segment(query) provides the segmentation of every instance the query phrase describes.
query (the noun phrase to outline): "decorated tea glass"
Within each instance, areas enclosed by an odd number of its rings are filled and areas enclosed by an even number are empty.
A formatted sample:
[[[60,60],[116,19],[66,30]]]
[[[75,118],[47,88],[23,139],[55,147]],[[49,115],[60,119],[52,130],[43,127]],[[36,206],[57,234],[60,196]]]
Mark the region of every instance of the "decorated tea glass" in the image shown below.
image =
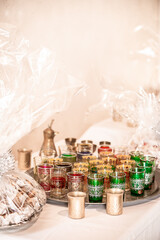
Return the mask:
[[[137,166],[137,162],[135,160],[131,159],[121,159],[119,164],[125,164],[133,166],[132,167],[132,168]]]
[[[128,150],[126,146],[122,146],[122,147],[115,148],[115,152],[114,153],[117,158],[117,164],[121,161],[119,160],[126,159],[130,159],[131,158],[128,152]]]
[[[141,158],[145,155],[144,154],[142,151],[131,151],[130,153],[131,159],[135,160],[138,164],[139,163]]]
[[[99,142],[99,144],[100,145],[98,149],[98,155],[100,159],[102,156],[106,156],[112,152],[112,150],[110,146],[111,144],[111,142],[106,141],[103,141]]]
[[[118,188],[124,190],[125,190],[125,188],[126,174],[123,172],[114,172],[109,174],[110,183],[110,187],[113,188]]]
[[[93,144],[91,143],[82,143],[78,144],[77,158],[80,162],[81,161],[83,156],[89,156],[93,154]]]
[[[53,165],[63,162],[63,159],[61,158],[55,157],[57,158],[50,158],[46,159],[46,163],[51,164],[49,165]]]
[[[115,170],[115,168],[117,164],[117,159],[114,155],[110,155],[107,157],[102,158],[102,160],[103,160],[105,164],[110,164],[111,165],[113,170]]]
[[[63,160],[63,162],[68,162],[72,163],[76,162],[76,155],[77,157],[76,153],[72,152],[64,152],[66,153],[62,153],[61,157]]]
[[[119,172],[124,172],[126,175],[125,187],[125,191],[129,191],[130,189],[130,185],[129,174],[129,170],[133,167],[131,165],[125,164],[118,164],[116,167],[116,171]]]
[[[55,164],[55,168],[60,168],[58,169],[62,168],[66,170],[66,173],[69,172],[73,171],[72,170],[72,164],[68,162],[60,162]]]
[[[83,191],[86,192],[87,192],[88,188],[87,180],[88,172],[88,168],[84,167],[78,167],[80,168],[76,167],[78,168],[73,168],[73,172],[79,172],[84,174],[84,182]]]
[[[81,161],[84,162],[89,162],[90,160],[94,160],[98,158],[94,155],[85,155],[87,156],[82,156],[82,157]]]
[[[153,177],[152,182],[154,182],[155,178],[156,163],[157,158],[149,155],[143,155],[145,156],[141,157],[140,161],[141,160],[152,164],[153,170],[152,168],[153,173]]]
[[[68,173],[67,174],[68,188],[69,192],[80,191],[82,192],[84,187],[84,174],[81,172],[70,172]]]
[[[55,198],[63,198],[65,196],[66,180],[66,173],[65,169],[61,168],[56,168],[58,169],[53,169],[52,173],[51,174],[50,185],[51,189],[50,194],[52,196]]]
[[[139,168],[141,168],[145,170],[145,184],[144,189],[146,190],[151,189],[152,185],[153,177],[153,168],[151,163],[150,162],[142,161],[141,161],[139,165]]]
[[[50,180],[51,178],[52,172],[54,169],[55,168],[51,165],[47,164],[43,163],[45,164],[41,164],[37,166],[37,171],[38,181],[39,183],[43,188],[46,192],[50,192],[51,188],[50,184]]]
[[[89,202],[91,202],[95,203],[102,202],[103,195],[104,183],[104,176],[100,174],[96,174],[92,173],[88,175],[88,186],[89,198]]]
[[[108,169],[109,168],[106,168],[102,169],[98,169],[97,173],[98,171],[98,174],[100,174],[104,176],[104,191],[105,193],[106,189],[110,188],[109,174],[112,173],[113,173],[113,172],[112,168]]]
[[[66,175],[67,173],[72,171],[72,163],[66,162],[59,162],[61,163],[56,163],[54,167],[55,167],[56,170],[57,168],[60,169],[64,169],[66,171]],[[66,188],[68,188],[68,182],[66,182]]]
[[[87,168],[88,168],[89,165],[88,162],[76,162],[75,164],[74,162],[74,167],[77,168],[84,168],[82,167]]]
[[[133,195],[140,196],[144,194],[145,177],[145,170],[144,168],[134,167],[135,168],[131,168],[129,172],[130,176],[130,186],[131,194]]]

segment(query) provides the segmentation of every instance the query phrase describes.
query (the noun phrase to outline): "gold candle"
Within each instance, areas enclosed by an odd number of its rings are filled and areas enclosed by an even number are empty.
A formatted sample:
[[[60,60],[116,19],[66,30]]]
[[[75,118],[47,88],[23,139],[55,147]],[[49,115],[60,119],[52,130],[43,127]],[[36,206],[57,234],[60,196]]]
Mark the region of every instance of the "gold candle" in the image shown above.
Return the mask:
[[[76,219],[80,219],[85,217],[85,201],[86,193],[82,192],[71,192],[67,194],[68,200],[68,214],[70,218]]]
[[[31,154],[32,150],[24,148],[22,149],[18,149],[18,168],[22,170],[26,170],[30,168],[31,166]]]
[[[123,195],[124,191],[120,189],[114,188],[106,190],[107,195],[106,212],[107,214],[116,216],[117,215],[121,215],[123,212]]]

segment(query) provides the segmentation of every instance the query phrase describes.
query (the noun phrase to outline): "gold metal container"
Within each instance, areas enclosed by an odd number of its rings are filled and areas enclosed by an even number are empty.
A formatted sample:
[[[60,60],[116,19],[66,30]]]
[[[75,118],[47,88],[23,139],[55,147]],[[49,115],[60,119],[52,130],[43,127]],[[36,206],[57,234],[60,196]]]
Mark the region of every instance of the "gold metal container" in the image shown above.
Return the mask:
[[[40,151],[40,156],[41,156],[43,152],[43,155],[48,156],[50,156],[54,154],[55,158],[57,155],[57,153],[54,141],[54,137],[59,133],[57,132],[52,129],[52,125],[54,120],[52,120],[50,124],[43,132],[44,136],[44,140]]]
[[[31,166],[31,154],[32,150],[24,148],[16,150],[18,151],[18,168],[21,170],[26,170],[30,168]]]
[[[120,215],[123,213],[123,195],[124,191],[120,189],[116,188],[111,188],[113,189],[107,189],[106,191],[107,195],[106,212],[107,214],[115,216]]]
[[[82,192],[71,192],[67,194],[68,200],[68,214],[70,218],[75,219],[80,219],[85,217],[85,201],[86,193]]]

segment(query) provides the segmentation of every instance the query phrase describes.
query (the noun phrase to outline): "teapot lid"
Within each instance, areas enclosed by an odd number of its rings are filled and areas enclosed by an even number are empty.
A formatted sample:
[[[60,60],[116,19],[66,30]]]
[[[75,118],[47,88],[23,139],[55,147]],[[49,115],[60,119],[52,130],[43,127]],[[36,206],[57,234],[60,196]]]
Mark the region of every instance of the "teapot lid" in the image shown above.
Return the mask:
[[[52,129],[52,125],[54,121],[54,119],[52,119],[50,124],[47,126],[49,127],[44,130],[44,133],[48,134],[46,133],[50,134],[54,133],[54,130]]]

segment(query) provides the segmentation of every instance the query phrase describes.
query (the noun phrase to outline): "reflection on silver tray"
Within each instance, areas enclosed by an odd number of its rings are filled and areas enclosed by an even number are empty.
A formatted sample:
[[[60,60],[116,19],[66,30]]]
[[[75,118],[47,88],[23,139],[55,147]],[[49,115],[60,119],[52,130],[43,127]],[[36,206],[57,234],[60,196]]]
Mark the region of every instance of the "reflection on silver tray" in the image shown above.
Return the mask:
[[[40,210],[39,212],[38,212],[30,217],[30,219],[28,219],[28,220],[18,224],[16,224],[5,226],[0,227],[0,232],[9,233],[9,232],[11,233],[24,230],[32,226],[37,220],[41,212]]]
[[[131,195],[130,191],[126,192],[125,192],[124,196],[124,200],[123,207],[128,206],[140,204],[157,198],[160,197],[160,171],[158,170],[156,170],[156,176],[155,181],[152,185],[152,186],[151,190],[145,190],[143,196],[137,196],[139,197],[133,196]],[[56,204],[66,204],[68,203],[67,196],[64,196],[66,197],[60,199],[54,198],[48,195],[47,196],[47,203]],[[106,203],[106,198],[105,193],[103,197],[102,203],[90,203],[87,195],[85,204],[88,205],[102,205]],[[31,169],[26,172],[27,173],[33,177],[34,177],[33,169]],[[66,195],[68,191],[66,189]]]

